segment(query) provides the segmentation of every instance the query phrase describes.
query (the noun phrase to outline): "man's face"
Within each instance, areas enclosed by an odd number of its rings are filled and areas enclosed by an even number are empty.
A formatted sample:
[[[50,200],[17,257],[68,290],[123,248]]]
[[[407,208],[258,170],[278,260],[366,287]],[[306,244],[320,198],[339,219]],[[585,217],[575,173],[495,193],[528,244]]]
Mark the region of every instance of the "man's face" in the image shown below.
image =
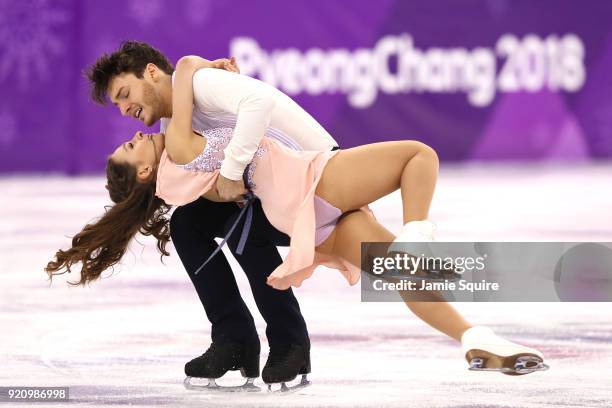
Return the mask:
[[[140,78],[131,73],[125,73],[115,76],[110,82],[107,93],[111,101],[120,111],[122,115],[132,117],[143,122],[145,125],[150,126],[159,120],[162,116],[164,107],[162,103],[162,99],[158,87],[160,83],[152,80],[145,70],[144,77]]]

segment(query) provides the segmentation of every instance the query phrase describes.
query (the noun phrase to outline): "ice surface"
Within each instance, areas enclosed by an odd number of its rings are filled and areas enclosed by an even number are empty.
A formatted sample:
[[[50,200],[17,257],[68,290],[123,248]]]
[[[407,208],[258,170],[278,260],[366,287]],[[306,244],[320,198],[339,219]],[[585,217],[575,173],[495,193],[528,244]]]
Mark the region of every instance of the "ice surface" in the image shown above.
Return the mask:
[[[350,288],[337,272],[323,269],[296,291],[312,337],[312,386],[291,395],[246,394],[218,396],[183,389],[183,363],[206,350],[211,329],[194,290],[176,255],[166,258],[166,266],[160,263],[151,239],[139,238],[144,247],[135,243],[116,274],[87,288],[68,288],[65,274],[49,285],[42,269],[57,248],[64,247],[85,222],[100,214],[106,201],[103,178],[68,178],[58,177],[13,177],[0,179],[2,222],[0,226],[0,385],[70,386],[71,406],[251,407],[328,407],[515,407],[608,407],[612,405],[612,303],[512,303],[455,305],[474,323],[490,325],[500,334],[544,352],[551,370],[519,377],[468,371],[457,344],[420,322],[400,303],[360,303],[359,285]],[[438,223],[438,240],[503,240],[612,241],[611,165],[571,167],[552,166],[445,166],[444,165],[430,217]],[[372,205],[380,221],[393,231],[400,229],[399,194],[393,194]],[[242,293],[257,322],[262,342],[262,367],[267,355],[264,323],[256,308],[242,271],[236,273]]]

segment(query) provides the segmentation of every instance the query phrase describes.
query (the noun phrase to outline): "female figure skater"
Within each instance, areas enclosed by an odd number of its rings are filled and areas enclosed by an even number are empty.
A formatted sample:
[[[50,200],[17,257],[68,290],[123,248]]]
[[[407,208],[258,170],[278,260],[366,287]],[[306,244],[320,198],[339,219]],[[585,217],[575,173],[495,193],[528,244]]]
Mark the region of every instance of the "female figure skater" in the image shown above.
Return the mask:
[[[361,242],[413,242],[433,239],[433,224],[427,219],[438,172],[438,159],[434,150],[418,141],[400,141],[371,144],[345,150],[322,152],[292,150],[262,134],[259,147],[245,174],[246,184],[260,200],[266,216],[275,227],[291,237],[290,250],[286,259],[268,278],[268,284],[278,289],[298,286],[321,264],[339,269],[352,285],[360,278]],[[172,204],[181,205],[201,197],[222,202],[214,187],[224,155],[223,151],[232,137],[233,128],[206,129],[201,136],[191,128],[193,103],[192,76],[201,66],[197,57],[184,57],[177,63],[172,101],[173,116],[164,134],[144,134],[140,131],[116,149],[107,162],[108,191],[115,204],[95,223],[87,225],[72,241],[72,249],[57,251],[56,258],[46,268],[49,275],[81,261],[82,265],[80,284],[97,279],[104,270],[120,261],[131,238],[138,232],[157,237],[159,251],[166,256],[165,245],[169,239],[167,214]],[[400,292],[410,310],[432,327],[461,342],[463,351],[471,369],[500,371],[509,374],[525,374],[547,368],[539,351],[504,340],[485,327],[470,325],[448,302],[417,302],[409,300],[409,294]],[[401,190],[404,227],[397,238],[362,208],[399,188]],[[306,362],[301,374],[309,373],[309,362]],[[182,167],[193,172],[175,172]]]

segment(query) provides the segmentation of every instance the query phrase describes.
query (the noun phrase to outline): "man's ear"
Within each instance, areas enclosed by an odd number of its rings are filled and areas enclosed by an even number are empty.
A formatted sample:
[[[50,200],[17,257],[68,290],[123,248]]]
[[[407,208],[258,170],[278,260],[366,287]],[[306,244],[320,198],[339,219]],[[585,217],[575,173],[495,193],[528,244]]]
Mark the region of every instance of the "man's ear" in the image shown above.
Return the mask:
[[[154,64],[152,63],[148,63],[145,68],[145,77],[152,80],[153,82],[157,82],[159,80],[160,76],[160,71],[158,67]]]

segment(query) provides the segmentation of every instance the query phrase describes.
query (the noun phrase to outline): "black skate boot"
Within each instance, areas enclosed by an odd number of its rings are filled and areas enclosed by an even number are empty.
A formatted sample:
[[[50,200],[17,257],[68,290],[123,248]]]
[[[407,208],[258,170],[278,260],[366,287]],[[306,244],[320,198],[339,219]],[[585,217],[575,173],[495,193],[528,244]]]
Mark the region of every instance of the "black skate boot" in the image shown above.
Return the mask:
[[[213,342],[204,354],[192,360],[185,365],[185,373],[187,377],[184,381],[185,388],[190,389],[209,389],[223,391],[260,391],[260,388],[254,385],[254,381],[259,375],[259,361],[260,347],[259,343],[242,344],[242,343],[229,342],[225,343]],[[240,370],[242,376],[248,379],[243,385],[237,386],[221,386],[217,384],[215,380],[223,376],[229,371]],[[196,384],[191,380],[202,379],[207,380],[202,384]]]
[[[270,354],[262,372],[262,379],[268,386],[268,391],[273,392],[286,392],[295,390],[310,385],[310,381],[307,378],[307,374],[311,372],[310,355],[309,351],[304,346],[297,344],[283,346],[277,346],[270,349]],[[299,375],[301,375],[300,383],[288,387],[286,383],[295,379]],[[272,385],[280,384],[280,389],[273,389]]]

